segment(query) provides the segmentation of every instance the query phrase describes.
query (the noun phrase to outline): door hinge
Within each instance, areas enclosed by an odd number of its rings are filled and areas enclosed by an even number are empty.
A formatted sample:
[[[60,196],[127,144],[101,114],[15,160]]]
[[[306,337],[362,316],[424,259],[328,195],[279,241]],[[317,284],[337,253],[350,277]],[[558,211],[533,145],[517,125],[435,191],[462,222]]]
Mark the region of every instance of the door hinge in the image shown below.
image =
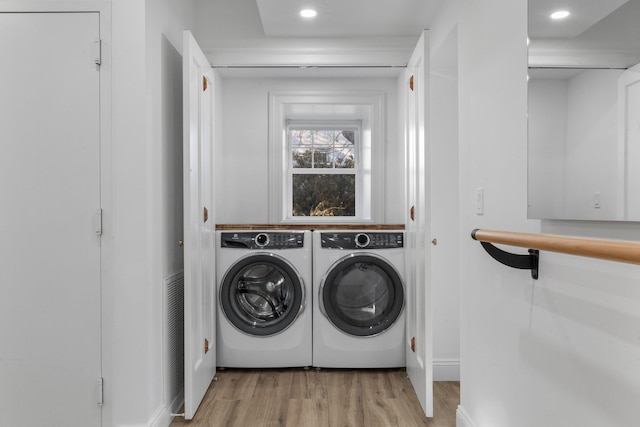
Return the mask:
[[[410,341],[410,347],[411,351],[415,353],[415,337],[412,337]]]
[[[97,209],[95,216],[94,222],[95,224],[95,231],[96,235],[101,236],[102,234],[102,209]]]
[[[412,76],[414,75],[410,76],[409,83],[410,90],[414,91],[414,76]]]
[[[96,386],[97,396],[96,401],[97,405],[103,405],[103,378],[101,377],[97,379]]]
[[[100,66],[101,64],[101,41],[100,39],[93,41],[93,57],[95,65]]]
[[[202,88],[203,92],[207,90],[208,85],[208,81],[207,77],[203,75],[202,78],[203,76]]]

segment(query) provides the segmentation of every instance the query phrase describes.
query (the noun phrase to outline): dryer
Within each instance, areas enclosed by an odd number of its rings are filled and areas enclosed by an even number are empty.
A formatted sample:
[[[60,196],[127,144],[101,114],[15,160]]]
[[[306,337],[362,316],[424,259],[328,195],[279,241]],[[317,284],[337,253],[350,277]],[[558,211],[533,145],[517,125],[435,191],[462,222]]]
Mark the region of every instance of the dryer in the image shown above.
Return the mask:
[[[405,351],[405,327],[404,242],[404,231],[314,231],[313,240],[313,366],[332,368],[381,368],[402,367],[406,366]]]
[[[234,231],[217,231],[216,261],[218,278],[217,353],[217,364],[221,367],[264,368],[311,366],[312,350],[311,270],[312,266],[311,251],[311,231],[256,231],[238,230]]]

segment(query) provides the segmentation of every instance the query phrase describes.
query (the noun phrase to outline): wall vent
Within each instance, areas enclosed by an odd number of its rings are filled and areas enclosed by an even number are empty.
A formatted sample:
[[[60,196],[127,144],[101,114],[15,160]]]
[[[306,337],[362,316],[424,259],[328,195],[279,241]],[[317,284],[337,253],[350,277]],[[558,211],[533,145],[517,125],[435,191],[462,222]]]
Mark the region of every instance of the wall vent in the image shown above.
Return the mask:
[[[172,402],[183,392],[184,386],[184,276],[182,272],[164,279],[167,298],[167,342],[167,393],[168,401]]]

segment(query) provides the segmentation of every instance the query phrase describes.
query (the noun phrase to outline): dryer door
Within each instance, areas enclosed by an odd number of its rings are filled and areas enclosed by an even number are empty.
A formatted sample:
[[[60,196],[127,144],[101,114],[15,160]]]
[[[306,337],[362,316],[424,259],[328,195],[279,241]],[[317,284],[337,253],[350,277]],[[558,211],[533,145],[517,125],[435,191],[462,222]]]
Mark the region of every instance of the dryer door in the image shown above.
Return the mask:
[[[292,265],[285,260],[273,254],[256,254],[244,258],[235,263],[226,274],[221,285],[220,296],[220,303],[226,317],[236,328],[250,335],[263,336],[273,335],[283,331],[293,323],[304,308],[304,285],[301,277]]]
[[[383,332],[393,325],[402,312],[404,299],[404,292],[402,280],[394,267],[384,259],[370,254],[346,256],[334,264],[325,277],[320,287],[321,308],[326,317],[339,329],[348,334],[356,336],[373,336]]]

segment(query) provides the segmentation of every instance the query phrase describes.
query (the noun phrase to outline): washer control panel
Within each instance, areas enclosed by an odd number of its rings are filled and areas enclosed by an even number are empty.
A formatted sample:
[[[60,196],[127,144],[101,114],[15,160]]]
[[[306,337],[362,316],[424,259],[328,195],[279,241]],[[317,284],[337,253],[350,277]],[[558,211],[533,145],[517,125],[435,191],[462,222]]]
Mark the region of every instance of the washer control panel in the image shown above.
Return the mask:
[[[304,247],[304,232],[279,232],[225,232],[221,233],[221,247],[228,248],[257,249],[291,249]]]
[[[331,249],[378,249],[403,248],[404,232],[324,232],[319,235],[321,235],[321,247]]]

